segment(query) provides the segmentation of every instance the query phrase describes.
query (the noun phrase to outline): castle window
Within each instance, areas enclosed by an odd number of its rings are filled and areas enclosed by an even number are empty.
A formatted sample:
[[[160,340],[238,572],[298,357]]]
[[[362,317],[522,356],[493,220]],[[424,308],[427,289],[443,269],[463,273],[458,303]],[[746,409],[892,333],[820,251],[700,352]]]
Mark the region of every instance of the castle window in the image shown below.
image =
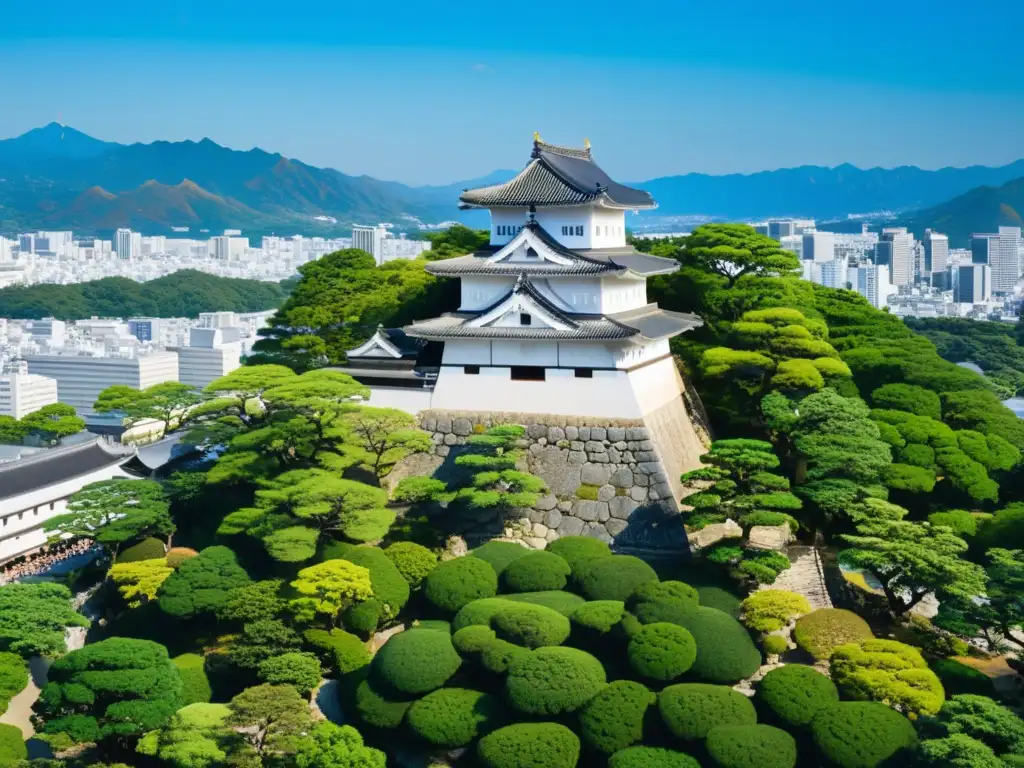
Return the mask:
[[[511,379],[522,381],[545,381],[545,368],[536,366],[511,366]]]
[[[577,237],[578,236],[582,236],[584,233],[583,229],[584,229],[582,225],[575,227]]]
[[[530,247],[525,251],[526,258],[534,259],[539,258],[537,253],[535,249]]]
[[[593,378],[593,369],[589,368],[574,368],[574,374],[575,378]]]
[[[524,326],[528,326],[532,324],[532,316],[528,313],[520,313],[520,324]]]
[[[479,375],[480,371],[480,366],[476,365],[465,365],[464,368],[464,374],[469,375]]]
[[[600,228],[599,226],[595,226],[595,234],[596,236],[600,236]]]

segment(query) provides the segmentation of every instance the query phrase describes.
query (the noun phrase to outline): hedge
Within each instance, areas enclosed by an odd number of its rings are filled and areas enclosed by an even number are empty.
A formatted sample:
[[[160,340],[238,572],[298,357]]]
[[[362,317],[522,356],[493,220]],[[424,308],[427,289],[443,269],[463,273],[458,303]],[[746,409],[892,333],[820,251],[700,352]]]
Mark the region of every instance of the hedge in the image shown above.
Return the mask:
[[[916,648],[897,641],[872,638],[836,648],[830,658],[830,673],[839,690],[848,698],[859,700],[880,701],[915,715],[937,713],[942,706],[945,697],[942,685],[935,673],[929,669],[920,652]]]
[[[985,744],[962,734],[957,734],[946,738],[924,741],[920,743],[918,768],[1004,768],[1024,764],[1024,756],[1017,756],[1018,762],[1001,759]]]
[[[808,726],[818,711],[839,702],[838,689],[829,677],[808,666],[796,664],[790,664],[772,670],[766,674],[757,686],[756,701],[763,706],[780,722],[789,726]]]
[[[911,748],[916,742],[916,734],[913,725],[902,715],[885,705],[877,702],[841,702],[820,710],[810,723],[814,742],[822,756],[837,768],[872,768],[883,764],[903,749]],[[905,764],[910,761],[901,761],[896,764]]]
[[[452,627],[455,632],[470,626],[489,626],[493,616],[501,610],[515,604],[503,596],[484,598],[472,601],[461,608],[456,614],[452,621]]]
[[[552,609],[568,617],[587,601],[581,596],[567,591],[541,591],[502,595],[501,597],[506,600],[544,606]]]
[[[696,589],[685,583],[676,581],[650,582],[641,585],[634,591],[629,600],[630,610],[641,623],[647,624],[664,622],[679,623],[685,615],[696,610],[699,604],[699,598]]]
[[[385,687],[371,678],[367,678],[358,685],[355,692],[355,704],[357,712],[363,721],[372,726],[389,729],[399,727],[414,700],[409,698],[399,698]]]
[[[143,539],[136,544],[122,551],[117,558],[118,562],[125,563],[165,558],[166,554],[166,548],[164,542],[159,539],[149,537]]]
[[[696,659],[691,669],[694,676],[703,681],[712,683],[733,684],[752,675],[761,666],[762,656],[747,631],[736,619],[716,609],[701,607],[682,618],[681,625],[690,632],[696,643]]]
[[[374,633],[379,625],[385,618],[387,610],[384,604],[375,598],[371,598],[351,605],[342,614],[342,624],[348,629],[365,637]]]
[[[930,661],[930,666],[939,678],[947,695],[970,694],[992,697],[995,691],[992,679],[982,672],[952,658],[941,658]]]
[[[706,607],[715,608],[737,618],[740,614],[741,599],[734,593],[721,587],[713,586],[697,586],[700,605]]]
[[[501,726],[505,718],[505,711],[500,699],[492,695],[462,688],[442,688],[427,695],[413,704],[407,712],[406,721],[413,733],[433,745],[448,748],[456,748],[464,746]]]
[[[798,646],[808,652],[817,660],[824,660],[830,657],[834,649],[842,645],[873,637],[871,629],[865,620],[853,612],[841,609],[826,608],[816,610],[798,619],[793,630],[793,637]]]
[[[518,559],[534,552],[534,551],[520,544],[507,541],[491,541],[471,551],[469,555],[483,560],[491,565],[496,574],[500,576],[508,565]]]
[[[528,648],[535,648],[561,645],[569,636],[571,629],[569,620],[557,611],[538,605],[508,603],[507,607],[503,608],[493,615],[490,624],[500,638]]]
[[[338,545],[335,549],[343,554],[337,556],[370,570],[370,578],[374,599],[384,605],[383,620],[394,618],[405,605],[410,597],[410,589],[409,584],[385,552],[377,547],[346,545]]]
[[[329,631],[318,629],[309,629],[304,632],[303,636],[307,643],[319,651],[324,661],[340,675],[344,675],[366,666],[370,663],[372,657],[364,642],[358,637],[343,630],[335,628]]]
[[[454,613],[475,600],[494,596],[497,592],[497,576],[493,567],[486,561],[480,558],[467,556],[440,563],[425,579],[425,597],[435,606],[444,611]]]
[[[28,758],[27,747],[20,729],[12,725],[0,724],[0,768],[12,768]]]
[[[25,659],[19,654],[8,651],[0,651],[0,713],[5,712],[11,699],[24,689],[28,685],[29,677],[29,668]]]
[[[569,564],[573,579],[578,580],[587,563],[597,558],[607,557],[611,555],[611,550],[609,545],[601,540],[585,536],[565,536],[547,544],[546,551],[551,552],[561,557]]]
[[[694,758],[686,754],[663,748],[643,746],[638,746],[625,749],[612,755],[608,764],[608,768],[700,768],[699,762]]]
[[[291,651],[265,659],[259,664],[258,671],[260,680],[271,685],[292,685],[302,696],[307,697],[311,691],[318,687],[322,679],[320,662],[316,655],[306,652]]]
[[[783,590],[765,589],[754,592],[742,602],[743,623],[754,630],[767,633],[779,630],[786,626],[790,620],[811,612],[811,607],[807,599],[803,595]]]
[[[414,542],[402,541],[390,545],[382,551],[391,561],[399,572],[412,588],[417,588],[427,576],[437,565],[438,560],[436,554],[425,547]]]
[[[441,619],[415,619],[407,628],[425,629],[442,632],[451,635],[452,631],[451,622]]]
[[[437,631],[412,629],[392,636],[379,650],[372,661],[373,672],[381,680],[400,693],[415,695],[426,693],[442,686],[458,669],[462,661],[452,644],[451,637]]]
[[[489,643],[483,646],[480,657],[481,663],[485,669],[496,674],[504,674],[517,662],[530,656],[532,652],[527,649],[499,638],[496,638]]]
[[[775,655],[779,655],[786,652],[789,648],[789,642],[786,638],[779,635],[767,635],[762,640],[762,647],[765,654]]]
[[[712,728],[725,725],[754,725],[757,719],[754,705],[746,696],[728,687],[696,683],[685,683],[667,687],[659,694],[658,705],[662,720],[674,736],[687,740],[704,739]]]
[[[480,653],[492,641],[496,638],[496,633],[489,626],[479,625],[471,625],[456,631],[452,637],[452,642],[457,652],[464,656]]]
[[[607,633],[622,620],[624,613],[624,603],[620,601],[593,601],[585,603],[574,611],[570,618],[573,623],[583,629],[602,634]]]
[[[173,658],[172,661],[177,668],[183,684],[183,706],[195,703],[207,703],[211,701],[212,693],[210,684],[204,668],[205,661],[203,656],[191,653],[186,653]]]
[[[568,563],[556,554],[546,551],[536,551],[514,560],[501,572],[501,582],[506,591],[517,593],[560,590],[566,585],[570,571]]]
[[[951,697],[943,706],[938,715],[926,722],[937,731],[937,735],[943,736],[961,733],[986,743],[997,753],[1024,753],[1024,721],[1015,712],[984,696],[962,694]]]
[[[506,691],[508,699],[515,708],[525,713],[535,715],[557,715],[578,710],[604,687],[606,680],[605,670],[596,658],[581,650],[565,647],[543,647],[515,661],[509,670],[506,682]]]
[[[580,742],[578,737],[565,726],[553,723],[519,723],[501,728],[484,737],[478,742],[477,756],[483,768],[576,768],[580,754]]]
[[[586,745],[608,754],[617,752],[642,739],[645,716],[649,707],[656,703],[657,696],[640,683],[626,680],[619,680],[609,684],[586,704],[580,713],[581,738]]]
[[[713,728],[708,734],[705,747],[713,765],[726,768],[794,768],[797,760],[797,745],[795,739],[787,732],[769,725],[746,725],[744,726],[724,726]]]
[[[637,557],[626,555],[611,555],[591,560],[583,569],[578,579],[583,594],[590,600],[627,600],[639,586],[648,582],[658,581],[658,576],[650,565]]]
[[[632,668],[641,677],[664,682],[673,680],[689,670],[696,659],[697,651],[694,639],[690,632],[675,624],[665,622],[644,625],[630,640],[627,650],[627,657]]]

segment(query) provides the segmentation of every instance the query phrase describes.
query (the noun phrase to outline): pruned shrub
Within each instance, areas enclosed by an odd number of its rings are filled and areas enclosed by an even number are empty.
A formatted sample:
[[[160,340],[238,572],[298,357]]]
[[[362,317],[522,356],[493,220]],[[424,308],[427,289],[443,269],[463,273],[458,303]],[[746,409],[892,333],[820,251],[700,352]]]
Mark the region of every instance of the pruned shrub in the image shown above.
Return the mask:
[[[967,665],[952,658],[939,658],[929,662],[931,669],[935,672],[942,684],[947,696],[955,696],[959,694],[973,694],[991,697],[995,694],[992,679],[979,670]]]
[[[865,620],[853,612],[841,609],[826,608],[813,611],[797,620],[793,633],[793,637],[798,646],[812,655],[815,659],[824,660],[830,657],[834,649],[842,645],[872,637],[871,629]]]
[[[340,553],[336,557],[346,560],[369,570],[373,598],[382,605],[379,621],[383,622],[395,618],[407,602],[410,596],[409,584],[394,564],[382,550],[376,547],[358,546],[336,543],[335,550]]]
[[[347,629],[362,636],[367,637],[375,632],[377,628],[385,619],[387,610],[383,603],[375,598],[371,598],[356,603],[348,607],[342,614],[342,622]]]
[[[789,726],[803,727],[809,725],[814,716],[822,709],[839,701],[838,689],[829,677],[808,666],[796,664],[791,664],[770,670],[757,686],[756,701],[769,711],[776,721]]]
[[[184,561],[192,558],[198,556],[199,552],[194,549],[186,547],[173,547],[166,552],[165,561],[168,567],[175,568],[179,567]]]
[[[1017,757],[1017,761],[1001,759],[984,743],[961,734],[957,734],[949,737],[921,742],[918,754],[918,768],[1006,768],[1024,764],[1024,756],[1005,756],[1010,758]]]
[[[636,746],[627,748],[616,753],[609,759],[608,768],[700,768],[699,762],[689,755],[664,748],[644,746]]]
[[[767,633],[782,629],[790,620],[811,612],[811,606],[805,597],[796,593],[780,590],[766,589],[755,592],[742,602],[743,624],[754,630]]]
[[[553,609],[567,617],[571,616],[575,610],[587,601],[581,596],[567,591],[542,591],[513,594],[507,594],[500,596],[505,600],[542,606]]]
[[[630,597],[628,603],[631,611],[642,624],[666,622],[678,624],[685,615],[696,610],[699,605],[698,592],[690,585],[676,581],[667,581],[665,582],[648,582],[640,585]]]
[[[6,724],[0,724],[0,768],[12,768],[28,758],[27,746],[21,731],[18,727]]]
[[[357,713],[363,721],[374,727],[390,729],[398,727],[402,722],[414,699],[409,697],[401,697],[370,677],[360,682],[355,692],[355,704]]]
[[[936,716],[921,720],[922,730],[930,736],[944,736],[956,734],[964,734],[985,743],[998,754],[1011,753],[1024,754],[1024,721],[1012,710],[985,696],[962,694],[951,697]]]
[[[538,648],[544,646],[558,646],[569,637],[571,626],[567,618],[554,610],[538,605],[510,603],[492,616],[490,624],[500,638],[528,648]]]
[[[645,625],[630,639],[627,650],[627,657],[632,668],[641,677],[664,682],[674,680],[690,669],[696,659],[697,651],[696,644],[693,637],[689,631],[675,624],[663,622]]]
[[[962,510],[948,510],[928,514],[928,521],[934,526],[945,526],[951,528],[954,534],[962,538],[968,538],[974,536],[978,529],[978,519],[969,512]]]
[[[452,642],[457,652],[464,657],[471,656],[481,653],[486,646],[496,638],[496,633],[489,626],[481,625],[470,625],[455,632],[452,637]]]
[[[502,609],[514,604],[503,597],[491,597],[475,600],[463,606],[456,614],[452,622],[452,627],[456,632],[467,627],[476,625],[489,626],[492,617]]]
[[[522,712],[533,715],[557,715],[578,710],[605,686],[606,681],[605,670],[597,659],[581,650],[564,647],[543,647],[516,661],[509,670],[506,682],[506,693],[511,704]]]
[[[786,652],[789,648],[789,644],[786,638],[779,635],[768,635],[762,638],[762,645],[764,653],[770,655],[779,655]]]
[[[754,706],[746,696],[726,686],[693,683],[672,685],[666,688],[658,695],[658,706],[662,719],[672,734],[681,739],[690,740],[704,739],[712,728],[725,725],[752,725],[756,723],[756,712]]]
[[[905,717],[883,704],[875,702],[841,702],[821,709],[811,721],[811,729],[815,745],[823,758],[838,768],[873,768],[884,764],[902,750],[911,748],[916,742],[917,737],[913,725]],[[901,760],[898,764],[907,764],[910,760]]]
[[[163,559],[166,555],[166,548],[164,542],[152,537],[144,539],[122,551],[118,556],[118,562],[125,563],[142,561],[146,560]]]
[[[585,603],[574,611],[570,618],[574,624],[585,630],[601,634],[606,634],[623,619],[624,611],[624,603],[620,601],[593,601]]]
[[[643,725],[648,708],[657,702],[657,696],[640,683],[620,679],[608,685],[590,700],[580,712],[581,737],[585,744],[607,754],[615,753],[643,739]]]
[[[721,611],[711,608],[701,607],[682,618],[680,625],[690,632],[697,645],[696,659],[691,669],[694,676],[703,681],[712,683],[733,684],[752,675],[761,665],[761,655],[745,628],[735,619]]]
[[[563,725],[552,723],[519,723],[498,729],[480,740],[477,747],[477,757],[483,768],[576,768],[580,754],[580,740],[572,731]]]
[[[767,725],[743,725],[714,727],[708,734],[705,746],[712,765],[724,768],[794,768],[797,758],[797,747],[795,739],[786,731]]]
[[[497,591],[497,576],[493,567],[486,561],[480,558],[466,556],[441,563],[425,579],[425,596],[435,607],[453,614],[472,601],[494,596]]]
[[[480,656],[481,665],[489,671],[496,674],[504,674],[517,662],[530,656],[532,652],[523,647],[499,638],[496,638],[489,643],[483,646]]]
[[[411,588],[417,588],[437,565],[437,555],[429,549],[414,542],[402,541],[390,545],[382,551],[392,562]]]
[[[495,573],[500,576],[508,565],[520,558],[530,554],[535,551],[520,544],[508,541],[490,541],[470,552],[471,556],[484,560],[491,565]]]
[[[565,536],[547,544],[546,551],[551,552],[563,558],[570,566],[572,577],[578,580],[585,565],[596,558],[611,556],[611,550],[608,544],[598,539],[585,536]]]
[[[372,662],[373,673],[400,693],[414,695],[423,694],[441,687],[458,669],[462,661],[452,644],[451,636],[435,631],[414,629],[394,635],[380,648]]]
[[[265,659],[259,664],[258,671],[260,680],[271,685],[292,685],[301,695],[306,696],[321,683],[321,667],[319,659],[313,653],[303,652],[288,652]]]
[[[580,587],[585,596],[590,600],[627,600],[637,588],[646,583],[658,581],[658,576],[650,565],[637,557],[626,555],[613,555],[593,559],[583,570],[579,578]]]
[[[917,715],[938,713],[944,700],[944,690],[936,674],[930,669],[919,651],[913,647],[897,641],[871,638],[835,648],[830,658],[831,675],[837,686],[846,697],[859,700],[883,702],[898,707],[901,711]]]
[[[501,726],[505,718],[505,711],[500,699],[492,695],[473,690],[458,688],[442,688],[426,695],[411,706],[406,715],[406,721],[413,733],[429,743],[438,747],[455,748],[464,746]]]
[[[183,706],[195,703],[206,703],[210,702],[212,695],[210,683],[204,668],[205,659],[200,654],[186,653],[171,659],[177,668],[183,684]]]
[[[303,634],[304,639],[319,652],[321,659],[327,666],[331,667],[340,675],[348,674],[364,667],[370,663],[371,655],[365,643],[357,636],[336,628],[329,631],[318,629],[307,629]]]
[[[546,551],[536,551],[514,560],[502,571],[501,582],[506,590],[517,593],[560,590],[566,585],[570,571],[568,563],[556,554]]]

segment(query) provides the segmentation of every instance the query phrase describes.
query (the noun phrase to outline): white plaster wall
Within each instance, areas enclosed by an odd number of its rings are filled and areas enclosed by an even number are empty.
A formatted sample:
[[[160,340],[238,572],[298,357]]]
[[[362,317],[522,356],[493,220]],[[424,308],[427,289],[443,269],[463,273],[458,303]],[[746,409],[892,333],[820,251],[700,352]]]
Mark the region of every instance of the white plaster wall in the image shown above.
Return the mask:
[[[442,360],[443,365],[490,365],[491,357],[490,341],[484,340],[458,339],[460,340],[449,340],[445,342]]]
[[[682,397],[678,376],[673,358],[667,358],[627,373],[641,415],[644,415],[663,406],[674,399]]]
[[[631,368],[653,359],[669,354],[670,350],[669,340],[665,339],[640,345],[629,345],[621,347],[616,351],[615,360],[615,368]]]
[[[368,405],[375,407],[395,408],[414,415],[431,407],[432,391],[428,389],[417,389],[394,387],[382,387],[375,386],[370,387],[371,395]]]
[[[558,352],[560,365],[564,367],[583,368],[607,368],[616,367],[616,356],[610,348],[603,344],[576,342],[560,342]]]
[[[602,312],[608,314],[625,311],[647,305],[646,290],[646,280],[640,279],[623,278],[602,278],[601,283],[601,302]]]
[[[515,285],[515,277],[497,276],[469,276],[461,278],[461,302],[460,311],[475,311],[483,309],[489,306],[508,292]]]
[[[625,216],[623,211],[597,208],[592,210],[591,228],[591,248],[599,248],[622,247],[626,244]]]
[[[502,366],[558,366],[558,347],[557,342],[548,342],[532,340],[522,341],[493,340],[491,350],[492,364]]]
[[[557,296],[562,306],[569,307],[571,312],[589,314],[601,314],[601,278],[551,278],[549,282],[549,290]]]
[[[528,219],[528,209],[523,208],[515,209],[499,209],[491,210],[491,235],[490,244],[495,245],[503,245],[509,242]],[[514,227],[514,230],[506,230],[505,234],[499,235],[499,226]]]

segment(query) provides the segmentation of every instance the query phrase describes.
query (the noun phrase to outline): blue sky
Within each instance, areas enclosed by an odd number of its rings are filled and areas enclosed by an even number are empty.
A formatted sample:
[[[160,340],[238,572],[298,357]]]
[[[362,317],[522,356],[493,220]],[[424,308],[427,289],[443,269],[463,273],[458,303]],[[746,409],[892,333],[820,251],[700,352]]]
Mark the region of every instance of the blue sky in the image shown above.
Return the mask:
[[[56,119],[100,138],[125,142],[208,137],[239,150],[256,146],[348,172],[414,183],[447,183],[524,163],[534,129],[548,141],[577,144],[589,136],[599,161],[614,175],[628,181],[695,171],[714,173],[748,172],[795,165],[853,163],[860,166],[1001,164],[1024,156],[1024,61],[1014,40],[1024,25],[1024,4],[1016,0],[861,0],[857,3],[655,0],[640,4],[602,2],[474,3],[393,0],[387,3],[178,0],[172,3],[7,0],[3,3],[0,136],[11,136]]]

